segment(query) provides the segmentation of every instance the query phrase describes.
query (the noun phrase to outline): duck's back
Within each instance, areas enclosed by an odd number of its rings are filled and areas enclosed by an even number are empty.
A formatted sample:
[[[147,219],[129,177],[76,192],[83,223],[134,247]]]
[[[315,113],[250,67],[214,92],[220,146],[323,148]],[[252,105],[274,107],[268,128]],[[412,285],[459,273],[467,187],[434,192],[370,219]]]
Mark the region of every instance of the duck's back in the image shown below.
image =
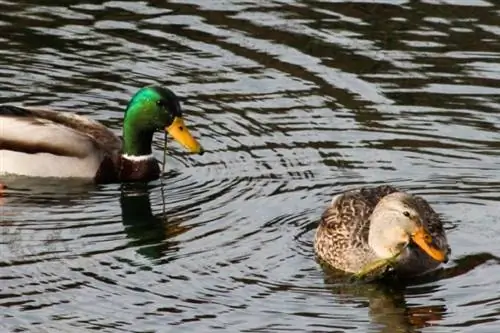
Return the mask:
[[[5,105],[0,105],[0,175],[5,173],[38,177],[67,177],[94,178],[104,159],[108,158],[121,148],[121,141],[108,128],[96,121],[68,112],[58,112],[40,109],[31,109]]]
[[[345,192],[337,195],[333,198],[331,203],[322,215],[320,223],[316,233],[314,245],[317,255],[324,261],[335,268],[350,272],[356,272],[369,262],[374,259],[373,253],[368,246],[369,218],[379,200],[388,194],[399,191],[391,186],[379,186],[371,188],[363,188]]]

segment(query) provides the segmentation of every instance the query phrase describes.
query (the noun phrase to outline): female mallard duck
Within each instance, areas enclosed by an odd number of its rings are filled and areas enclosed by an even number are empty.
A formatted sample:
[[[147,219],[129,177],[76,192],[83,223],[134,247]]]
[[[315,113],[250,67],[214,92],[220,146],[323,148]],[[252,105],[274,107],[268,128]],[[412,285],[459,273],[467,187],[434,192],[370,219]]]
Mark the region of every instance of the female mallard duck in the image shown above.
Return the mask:
[[[375,263],[383,261],[391,262],[391,268],[398,274],[404,276],[414,276],[422,274],[436,268],[442,262],[447,262],[450,251],[442,223],[438,215],[424,199],[402,192],[391,186],[380,186],[372,188],[364,188],[343,193],[334,197],[330,205],[324,212],[315,236],[314,246],[315,251],[321,261],[337,269],[351,273],[360,274],[377,265]]]
[[[157,179],[160,174],[160,168],[151,151],[153,133],[159,129],[164,129],[177,141],[191,152],[202,154],[203,150],[199,143],[193,138],[183,122],[181,106],[177,97],[171,90],[155,86],[140,89],[132,98],[125,111],[123,126],[123,141],[101,123],[72,113],[46,110],[23,108],[0,104],[0,174],[11,174],[35,177],[71,177],[92,179],[97,183],[136,181],[147,181]]]

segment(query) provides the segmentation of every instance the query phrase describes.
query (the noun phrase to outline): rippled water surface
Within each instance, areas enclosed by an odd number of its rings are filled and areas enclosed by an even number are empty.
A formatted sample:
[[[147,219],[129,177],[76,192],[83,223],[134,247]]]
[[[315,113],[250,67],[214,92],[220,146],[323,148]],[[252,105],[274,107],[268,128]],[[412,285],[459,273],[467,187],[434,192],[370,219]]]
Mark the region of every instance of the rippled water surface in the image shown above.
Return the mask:
[[[101,121],[119,133],[125,104],[138,88],[155,82],[170,87],[182,97],[188,124],[207,150],[204,156],[189,156],[175,143],[170,143],[165,178],[148,184],[91,186],[75,182],[4,179],[11,187],[2,199],[0,233],[0,332],[405,332],[500,332],[500,221],[500,2],[490,0],[362,1],[244,1],[240,0],[106,1],[0,1],[0,102],[65,108]],[[425,196],[444,217],[454,255],[439,278],[406,286],[350,285],[336,282],[316,264],[311,244],[318,218],[334,193],[351,187],[386,182]],[[161,160],[162,135],[155,136],[155,155]]]

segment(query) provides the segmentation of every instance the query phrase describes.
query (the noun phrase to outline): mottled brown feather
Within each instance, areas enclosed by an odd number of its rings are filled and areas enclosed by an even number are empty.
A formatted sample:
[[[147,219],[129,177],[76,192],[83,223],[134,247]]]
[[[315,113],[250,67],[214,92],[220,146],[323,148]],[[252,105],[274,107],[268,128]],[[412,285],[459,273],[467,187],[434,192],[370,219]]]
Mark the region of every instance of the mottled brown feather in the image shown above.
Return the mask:
[[[371,261],[375,260],[376,256],[368,244],[368,237],[370,225],[370,217],[375,207],[380,200],[387,195],[399,191],[396,187],[386,185],[376,187],[364,188],[348,191],[340,194],[335,197],[322,215],[320,223],[316,232],[314,246],[316,254],[324,262],[335,268],[350,272],[356,272]],[[441,248],[445,248],[449,250],[440,217],[423,198],[414,196],[411,205],[415,207],[423,219],[425,226]],[[431,260],[420,249],[415,249],[416,255],[412,258],[412,262],[402,263],[401,271],[414,269],[420,271],[437,264]]]

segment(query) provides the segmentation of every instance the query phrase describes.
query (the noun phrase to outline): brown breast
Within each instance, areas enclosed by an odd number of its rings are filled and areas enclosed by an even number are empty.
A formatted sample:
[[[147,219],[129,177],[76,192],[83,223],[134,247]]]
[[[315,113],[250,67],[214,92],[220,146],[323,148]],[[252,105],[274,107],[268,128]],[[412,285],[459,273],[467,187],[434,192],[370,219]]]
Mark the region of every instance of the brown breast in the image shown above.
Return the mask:
[[[160,170],[158,163],[155,158],[138,161],[134,161],[124,158],[120,155],[115,157],[105,157],[95,177],[95,182],[98,183],[132,182],[137,181],[151,181],[159,178]]]

